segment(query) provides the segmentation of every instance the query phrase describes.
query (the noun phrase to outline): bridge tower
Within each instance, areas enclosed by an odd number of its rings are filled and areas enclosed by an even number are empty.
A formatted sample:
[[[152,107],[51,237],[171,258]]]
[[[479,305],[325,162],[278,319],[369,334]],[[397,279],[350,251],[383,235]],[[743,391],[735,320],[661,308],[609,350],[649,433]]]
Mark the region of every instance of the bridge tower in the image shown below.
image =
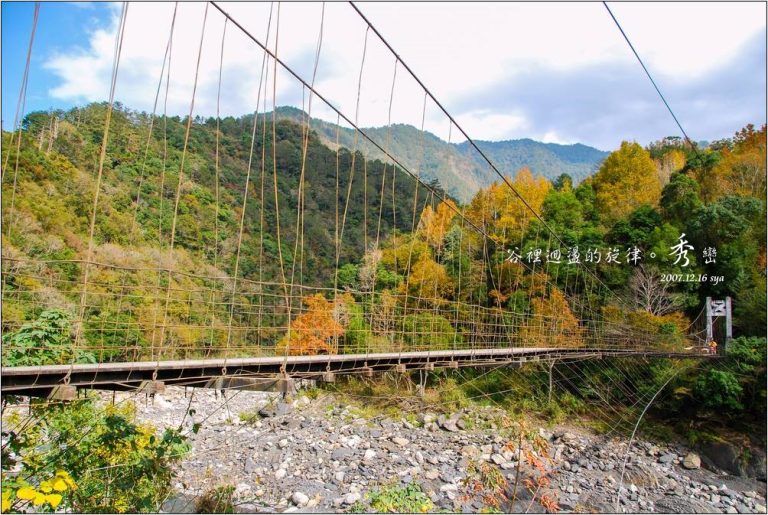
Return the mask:
[[[725,317],[725,344],[723,348],[725,352],[732,338],[732,306],[731,297],[727,296],[725,300],[714,300],[710,297],[707,297],[706,302],[707,327],[706,331],[707,335],[707,342],[713,341],[714,327],[715,319],[719,317]]]

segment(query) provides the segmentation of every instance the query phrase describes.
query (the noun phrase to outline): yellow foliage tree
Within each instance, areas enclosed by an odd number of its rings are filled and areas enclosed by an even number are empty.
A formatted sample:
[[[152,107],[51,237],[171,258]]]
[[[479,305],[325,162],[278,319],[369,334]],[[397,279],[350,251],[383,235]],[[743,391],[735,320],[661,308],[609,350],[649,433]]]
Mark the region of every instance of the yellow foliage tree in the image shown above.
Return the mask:
[[[452,292],[453,286],[452,281],[445,267],[426,257],[414,265],[413,269],[406,283],[401,285],[401,290],[405,290],[407,285],[407,293],[419,299],[430,300],[435,300],[444,298]]]
[[[622,142],[621,147],[609,155],[595,176],[593,182],[596,198],[595,206],[603,218],[608,223],[612,223],[630,213],[640,206],[646,204],[657,205],[661,195],[661,186],[656,167],[648,152],[636,143]]]
[[[544,200],[552,187],[551,183],[544,177],[535,178],[528,167],[524,167],[519,170],[514,180],[509,180],[512,185],[528,205],[527,207],[506,183],[494,183],[486,189],[482,190],[475,195],[468,209],[468,218],[478,225],[482,226],[501,244],[506,244],[511,241],[519,240],[522,234],[527,228],[531,220],[535,217],[534,213],[540,215]]]
[[[305,355],[332,354],[336,352],[332,339],[344,335],[344,327],[334,318],[334,303],[325,299],[321,294],[316,294],[304,299],[307,310],[292,321],[289,333],[280,340],[276,347],[276,355]]]
[[[442,202],[433,210],[431,206],[427,205],[422,212],[418,227],[418,231],[432,247],[439,250],[442,246],[446,234],[457,212],[455,203],[449,199],[449,200]]]
[[[715,166],[713,173],[719,179],[718,183],[721,188],[720,195],[726,195],[731,194],[754,197],[764,199],[766,194],[766,126],[762,127],[759,131],[755,131],[751,124],[737,133],[734,139],[734,150],[723,149],[721,161]]]
[[[669,183],[672,174],[677,171],[681,170],[686,165],[686,155],[681,149],[671,149],[658,159],[654,161],[657,167],[659,180],[662,187]]]

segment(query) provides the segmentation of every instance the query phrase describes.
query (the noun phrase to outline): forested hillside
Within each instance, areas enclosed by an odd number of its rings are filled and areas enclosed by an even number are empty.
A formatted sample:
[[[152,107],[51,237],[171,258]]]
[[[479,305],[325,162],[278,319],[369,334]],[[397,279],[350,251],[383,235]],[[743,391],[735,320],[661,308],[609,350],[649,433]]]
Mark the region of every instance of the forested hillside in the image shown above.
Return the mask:
[[[461,201],[468,202],[478,190],[491,184],[498,178],[477,151],[466,142],[459,143],[447,142],[430,133],[405,124],[394,124],[390,127],[365,128],[364,131],[380,144],[384,145],[406,166],[414,171],[419,171],[426,180],[438,180],[450,194]],[[476,141],[479,147],[497,166],[503,173],[512,174],[522,167],[527,167],[536,175],[552,180],[564,173],[569,174],[575,182],[579,182],[595,171],[608,153],[582,144],[566,145],[539,142],[529,139],[492,142],[488,141]],[[338,140],[339,144],[350,149],[357,148],[373,158],[384,158],[383,153],[362,137],[355,138],[355,131],[318,119],[312,119],[311,125],[323,142],[334,149]],[[305,114],[301,110],[290,107],[281,107],[276,110],[279,117],[303,123]]]
[[[513,318],[507,321],[523,342],[534,342],[559,330],[561,344],[576,345],[581,341],[581,319],[600,317],[659,335],[657,344],[676,346],[706,296],[734,298],[736,333],[758,335],[765,328],[765,131],[749,127],[707,149],[691,149],[671,138],[644,147],[627,142],[607,158],[596,174],[576,186],[566,173],[551,182],[522,167],[510,181],[536,213],[531,211],[500,181],[480,190],[465,206],[440,201],[441,187],[435,182],[436,196],[402,172],[341,148],[332,151],[312,132],[303,157],[304,127],[282,119],[272,129],[271,116],[260,116],[254,129],[252,116],[220,120],[218,136],[216,119],[194,120],[190,130],[181,185],[177,183],[185,141],[185,121],[178,118],[155,118],[120,107],[113,114],[96,218],[92,259],[99,267],[91,279],[103,292],[85,312],[102,347],[105,324],[115,324],[114,341],[124,329],[137,348],[179,345],[197,349],[232,341],[231,325],[244,327],[236,339],[244,346],[252,329],[271,346],[279,345],[285,313],[277,298],[286,283],[303,287],[338,287],[353,293],[345,309],[364,318],[347,318],[348,328],[334,315],[326,335],[312,340],[313,353],[346,331],[348,349],[395,340],[391,323],[403,316],[399,330],[424,335],[407,337],[411,345],[467,341],[477,329],[475,315],[455,311],[454,320],[442,313],[454,300],[492,310],[508,310]],[[87,249],[106,105],[96,104],[66,112],[32,114],[25,118],[21,154],[8,150],[3,192],[4,317],[4,328],[16,329],[46,308],[62,309],[74,317]],[[314,325],[332,305],[324,301],[297,300],[291,309],[311,311]],[[711,281],[664,281],[671,273],[713,277]],[[169,336],[157,336],[158,310],[173,328]],[[690,248],[685,264],[672,250],[684,237]],[[240,226],[246,177],[250,183],[241,236]],[[370,294],[394,296],[356,305]],[[595,157],[582,147],[582,162]],[[176,274],[170,287],[165,270]],[[265,323],[265,308],[275,318]],[[637,310],[627,313],[625,301]]]

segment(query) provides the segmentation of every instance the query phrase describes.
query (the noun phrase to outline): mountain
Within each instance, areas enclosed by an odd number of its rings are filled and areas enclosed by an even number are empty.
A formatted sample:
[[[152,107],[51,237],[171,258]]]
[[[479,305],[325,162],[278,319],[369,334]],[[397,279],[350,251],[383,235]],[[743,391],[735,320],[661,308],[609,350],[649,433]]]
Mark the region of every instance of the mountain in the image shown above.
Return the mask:
[[[394,124],[390,127],[362,128],[364,132],[383,147],[388,149],[402,164],[415,173],[419,172],[427,180],[438,180],[448,193],[465,203],[481,188],[497,181],[498,177],[474,148],[467,142],[449,143],[430,133],[405,124]],[[593,173],[609,153],[581,144],[565,145],[538,142],[530,139],[496,141],[475,141],[479,147],[503,174],[513,176],[521,167],[528,166],[535,175],[543,176],[551,180],[564,173],[570,175],[576,183]],[[351,129],[312,117],[310,126],[327,146],[335,149],[337,140],[339,145],[350,149],[355,148],[372,158],[384,160],[386,156],[374,145]],[[306,113],[294,107],[278,107],[276,116],[301,123],[305,121]]]

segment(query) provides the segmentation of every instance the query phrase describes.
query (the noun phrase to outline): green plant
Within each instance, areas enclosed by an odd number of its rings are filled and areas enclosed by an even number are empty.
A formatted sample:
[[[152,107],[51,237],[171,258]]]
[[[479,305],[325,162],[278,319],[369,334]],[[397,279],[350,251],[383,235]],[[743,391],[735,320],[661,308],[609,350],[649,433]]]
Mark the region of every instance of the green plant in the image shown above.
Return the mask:
[[[34,321],[23,324],[17,331],[8,333],[3,336],[3,365],[8,366],[63,364],[71,361],[93,363],[97,361],[92,353],[77,349],[73,349],[70,334],[70,318],[68,314],[57,309],[43,311]]]
[[[398,486],[392,485],[383,487],[368,494],[370,505],[376,512],[385,513],[425,513],[429,511],[433,508],[433,504],[429,497],[425,494],[419,485],[415,483],[409,483],[404,486]]]

